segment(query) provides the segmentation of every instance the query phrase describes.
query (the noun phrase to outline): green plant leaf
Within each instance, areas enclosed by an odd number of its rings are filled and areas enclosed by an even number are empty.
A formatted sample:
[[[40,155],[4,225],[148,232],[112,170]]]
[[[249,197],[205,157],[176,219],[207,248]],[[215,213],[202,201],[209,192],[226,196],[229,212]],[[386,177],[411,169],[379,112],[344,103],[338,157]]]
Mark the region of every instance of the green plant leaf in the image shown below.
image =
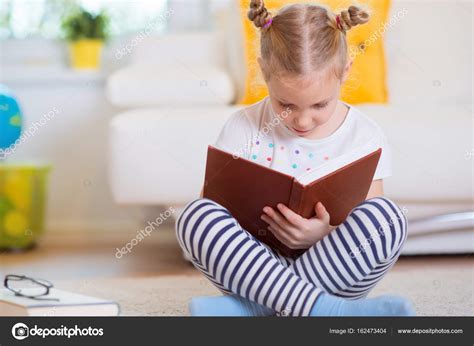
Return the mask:
[[[94,39],[107,40],[109,36],[108,27],[109,29],[109,18],[104,11],[99,13],[100,14],[95,15],[81,8],[80,8],[72,13],[63,20],[61,26],[65,39],[69,41],[76,41],[82,39]]]

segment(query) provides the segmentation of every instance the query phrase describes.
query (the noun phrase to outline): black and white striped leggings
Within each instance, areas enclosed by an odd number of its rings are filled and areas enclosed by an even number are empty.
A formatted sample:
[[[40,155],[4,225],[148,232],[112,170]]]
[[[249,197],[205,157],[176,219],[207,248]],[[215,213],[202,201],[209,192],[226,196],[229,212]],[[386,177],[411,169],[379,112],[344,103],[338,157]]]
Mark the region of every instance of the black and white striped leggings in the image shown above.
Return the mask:
[[[188,253],[195,267],[200,271],[218,288],[225,293],[233,293],[272,309],[278,314],[297,316],[308,316],[318,296],[322,292],[349,299],[364,298],[396,261],[407,235],[407,220],[401,209],[392,201],[385,197],[377,197],[365,201],[353,209],[345,221],[329,234],[296,259],[287,258],[272,250],[243,229],[226,208],[208,199],[201,198],[188,203],[176,221],[176,231],[178,240],[183,250]]]

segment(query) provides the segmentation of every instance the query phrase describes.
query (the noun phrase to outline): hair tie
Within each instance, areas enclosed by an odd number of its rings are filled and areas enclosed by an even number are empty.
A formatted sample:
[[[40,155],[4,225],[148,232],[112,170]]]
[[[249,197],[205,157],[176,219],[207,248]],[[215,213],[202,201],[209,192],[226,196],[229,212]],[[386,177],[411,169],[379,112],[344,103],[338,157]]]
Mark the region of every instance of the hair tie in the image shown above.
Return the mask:
[[[270,18],[263,26],[262,28],[265,29],[271,25],[273,20],[273,18]]]
[[[340,15],[336,15],[336,19],[337,27],[340,31],[344,32],[344,28],[342,26],[340,18]]]

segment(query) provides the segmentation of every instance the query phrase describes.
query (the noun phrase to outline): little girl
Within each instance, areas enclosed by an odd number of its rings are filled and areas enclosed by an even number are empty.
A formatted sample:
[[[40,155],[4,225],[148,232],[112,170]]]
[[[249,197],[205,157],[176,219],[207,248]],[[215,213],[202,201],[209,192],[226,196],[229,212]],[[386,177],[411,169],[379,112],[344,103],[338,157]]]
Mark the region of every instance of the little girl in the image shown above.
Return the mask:
[[[268,206],[263,209],[261,218],[268,224],[268,230],[289,247],[295,249],[307,249],[305,253],[295,259],[285,257],[259,241],[244,229],[226,208],[210,200],[201,198],[188,203],[176,222],[177,237],[181,246],[191,259],[195,267],[223,292],[223,296],[193,298],[190,304],[191,314],[197,316],[254,316],[277,315],[306,316],[378,316],[415,315],[411,304],[402,297],[384,296],[370,299],[364,298],[396,262],[407,235],[407,221],[401,209],[391,200],[383,196],[383,179],[391,175],[390,153],[386,138],[377,124],[357,109],[339,100],[340,89],[348,75],[352,62],[348,60],[346,32],[354,26],[366,23],[370,15],[355,5],[337,15],[319,5],[297,4],[284,7],[273,17],[266,9],[262,0],[251,0],[248,17],[261,32],[261,56],[258,61],[269,90],[269,96],[233,115],[224,126],[215,146],[231,153],[237,153],[247,159],[288,174],[297,175],[364,144],[373,143],[374,150],[382,146],[382,155],[366,200],[351,211],[346,220],[340,225],[330,225],[328,213],[320,202],[315,207],[316,217],[304,219],[281,203],[275,208]]]

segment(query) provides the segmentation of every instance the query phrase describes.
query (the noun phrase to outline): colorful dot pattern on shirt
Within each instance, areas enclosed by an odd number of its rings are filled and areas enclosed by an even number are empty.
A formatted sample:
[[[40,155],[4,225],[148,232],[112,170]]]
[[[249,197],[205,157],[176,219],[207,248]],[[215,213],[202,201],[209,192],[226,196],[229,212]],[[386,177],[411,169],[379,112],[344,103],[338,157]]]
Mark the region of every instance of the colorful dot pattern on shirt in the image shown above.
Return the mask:
[[[325,156],[316,156],[314,152],[305,152],[300,149],[294,148],[292,152],[296,159],[299,156],[298,160],[305,157],[308,158],[305,160],[312,159],[316,159],[317,157],[321,157],[325,161],[329,161],[329,156],[325,155]],[[277,148],[281,151],[284,151],[286,149],[284,145],[278,145],[272,142],[266,144],[260,140],[256,140],[254,145],[263,145],[268,146],[269,149]],[[266,153],[262,153],[261,160],[264,160],[269,163],[278,164],[282,162],[274,158],[270,151]],[[294,163],[290,163],[290,167],[293,169],[299,168],[299,163],[292,162]],[[254,154],[250,156],[252,160],[258,160],[259,155]],[[303,170],[308,171],[314,168],[307,167]],[[305,155],[302,158],[301,155]]]

